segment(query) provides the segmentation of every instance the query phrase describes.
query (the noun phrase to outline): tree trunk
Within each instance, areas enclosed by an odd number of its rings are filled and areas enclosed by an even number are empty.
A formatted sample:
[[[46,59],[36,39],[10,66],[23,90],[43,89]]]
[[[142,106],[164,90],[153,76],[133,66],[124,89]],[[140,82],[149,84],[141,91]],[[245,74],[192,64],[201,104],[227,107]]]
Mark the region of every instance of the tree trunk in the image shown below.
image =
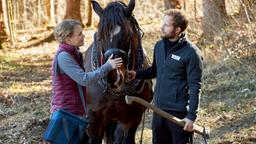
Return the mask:
[[[204,37],[212,40],[214,37],[216,35],[220,33],[223,27],[224,27],[227,20],[227,14],[224,0],[203,0],[203,35]]]
[[[9,6],[8,0],[3,0],[2,3],[4,13],[3,11],[4,16],[3,14],[4,18],[4,22],[6,26],[6,29],[8,37],[9,37],[12,44],[13,45],[15,43],[14,38],[12,26],[11,21],[10,7]]]
[[[55,24],[55,0],[50,0],[50,21],[52,26],[56,25]]]
[[[66,6],[66,10],[65,14],[64,19],[75,19],[80,21],[83,27],[84,27],[83,23],[82,22],[80,8],[80,0],[66,0],[67,4]]]
[[[88,10],[87,8],[87,21],[86,26],[88,26],[88,27],[92,25],[92,11],[91,0],[86,0],[88,5],[87,6]]]
[[[194,19],[196,19],[197,15],[197,0],[194,0]]]
[[[40,27],[41,23],[41,10],[42,12],[41,5],[41,0],[38,0],[38,4],[37,8],[38,6],[37,10],[38,16],[37,27]]]
[[[26,6],[27,0],[24,0],[23,3],[23,25],[24,27],[22,28],[27,29],[27,23],[26,25],[27,19],[27,4]]]
[[[62,8],[66,8],[66,1],[62,0],[55,0],[56,6],[55,4],[56,11],[55,16],[56,14],[55,21],[56,23],[60,23],[63,19],[65,13],[62,11],[64,11],[66,10]]]
[[[3,8],[2,1],[0,1],[0,19],[1,17],[2,18],[3,12]],[[1,20],[2,20],[2,19],[1,19]]]
[[[181,0],[164,0],[165,10],[170,9],[181,9],[182,8],[181,4]]]
[[[5,29],[3,17],[3,6],[2,8],[3,4],[2,6],[2,1],[0,1],[0,49],[4,48],[2,47],[2,43],[7,37],[6,31],[3,29]]]
[[[46,16],[47,17],[45,21],[44,20],[45,25],[48,25],[49,24],[49,20],[51,15],[50,14],[50,9],[51,7],[50,0],[44,0],[44,9]]]

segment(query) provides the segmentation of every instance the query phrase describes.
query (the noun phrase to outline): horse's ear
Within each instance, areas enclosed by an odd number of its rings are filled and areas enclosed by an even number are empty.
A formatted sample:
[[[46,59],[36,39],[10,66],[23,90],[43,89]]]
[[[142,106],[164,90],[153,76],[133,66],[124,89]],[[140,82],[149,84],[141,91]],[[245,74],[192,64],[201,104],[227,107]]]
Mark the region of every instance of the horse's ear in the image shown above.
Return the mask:
[[[92,1],[92,5],[94,10],[99,17],[102,17],[103,11],[102,7],[101,7],[97,1],[92,0],[91,3]]]
[[[125,10],[125,15],[129,17],[130,16],[132,15],[132,12],[135,7],[135,0],[130,0],[128,5],[127,6]]]

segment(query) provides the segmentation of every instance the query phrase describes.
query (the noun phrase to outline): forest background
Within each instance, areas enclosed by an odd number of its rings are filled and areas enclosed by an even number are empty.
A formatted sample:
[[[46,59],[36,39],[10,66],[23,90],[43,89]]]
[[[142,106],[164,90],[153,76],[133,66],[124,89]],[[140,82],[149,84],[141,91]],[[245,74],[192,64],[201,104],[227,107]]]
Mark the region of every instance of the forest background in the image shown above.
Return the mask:
[[[202,51],[204,59],[204,66],[202,92],[199,115],[196,124],[205,126],[210,129],[210,144],[256,144],[256,41],[255,42],[256,3],[254,0],[142,0],[136,0],[136,4],[134,14],[144,32],[143,45],[151,61],[152,60],[153,48],[156,41],[160,39],[160,29],[164,10],[171,8],[182,9],[188,15],[189,21],[189,26],[187,32],[188,38],[198,46]],[[84,25],[85,41],[85,46],[81,48],[84,52],[92,41],[92,36],[96,30],[99,18],[91,9],[90,5],[90,0],[0,0],[0,7],[0,102],[0,143],[8,144],[21,143],[38,143],[42,142],[42,135],[49,121],[49,114],[51,91],[51,86],[50,71],[51,61],[58,45],[53,39],[52,30],[61,20],[68,18],[73,18],[81,21]],[[152,111],[147,111],[143,139],[143,143],[147,144],[151,144],[151,126]],[[202,138],[198,135],[195,135],[195,144],[203,142]],[[104,7],[112,0],[97,0]],[[136,141],[139,142],[140,138],[141,126],[137,129]],[[126,4],[129,0],[123,0]]]

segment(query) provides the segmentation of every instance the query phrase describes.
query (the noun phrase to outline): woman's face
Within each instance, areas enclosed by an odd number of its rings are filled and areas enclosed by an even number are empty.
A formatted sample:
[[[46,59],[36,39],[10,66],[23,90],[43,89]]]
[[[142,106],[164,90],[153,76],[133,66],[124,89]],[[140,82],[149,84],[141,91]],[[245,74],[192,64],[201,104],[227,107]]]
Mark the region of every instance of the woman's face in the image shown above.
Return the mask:
[[[82,27],[80,25],[76,25],[74,28],[73,34],[69,37],[66,38],[66,43],[73,46],[78,47],[83,46],[84,44],[84,37],[85,37],[82,31]]]

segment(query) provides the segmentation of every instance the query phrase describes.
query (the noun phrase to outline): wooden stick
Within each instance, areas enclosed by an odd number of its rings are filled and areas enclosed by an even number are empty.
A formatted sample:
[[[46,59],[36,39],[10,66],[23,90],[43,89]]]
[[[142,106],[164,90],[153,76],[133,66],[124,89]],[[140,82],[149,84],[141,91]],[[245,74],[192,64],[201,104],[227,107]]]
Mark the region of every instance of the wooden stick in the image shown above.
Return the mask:
[[[158,108],[144,100],[140,98],[131,96],[126,96],[125,99],[127,104],[131,104],[134,101],[152,110],[156,113],[160,115],[160,116],[165,118],[178,125],[184,127],[185,123],[186,122],[164,111],[159,108]],[[193,130],[194,132],[199,134],[203,136],[205,138],[209,138],[209,134],[206,133],[205,128],[194,124],[193,126]]]

